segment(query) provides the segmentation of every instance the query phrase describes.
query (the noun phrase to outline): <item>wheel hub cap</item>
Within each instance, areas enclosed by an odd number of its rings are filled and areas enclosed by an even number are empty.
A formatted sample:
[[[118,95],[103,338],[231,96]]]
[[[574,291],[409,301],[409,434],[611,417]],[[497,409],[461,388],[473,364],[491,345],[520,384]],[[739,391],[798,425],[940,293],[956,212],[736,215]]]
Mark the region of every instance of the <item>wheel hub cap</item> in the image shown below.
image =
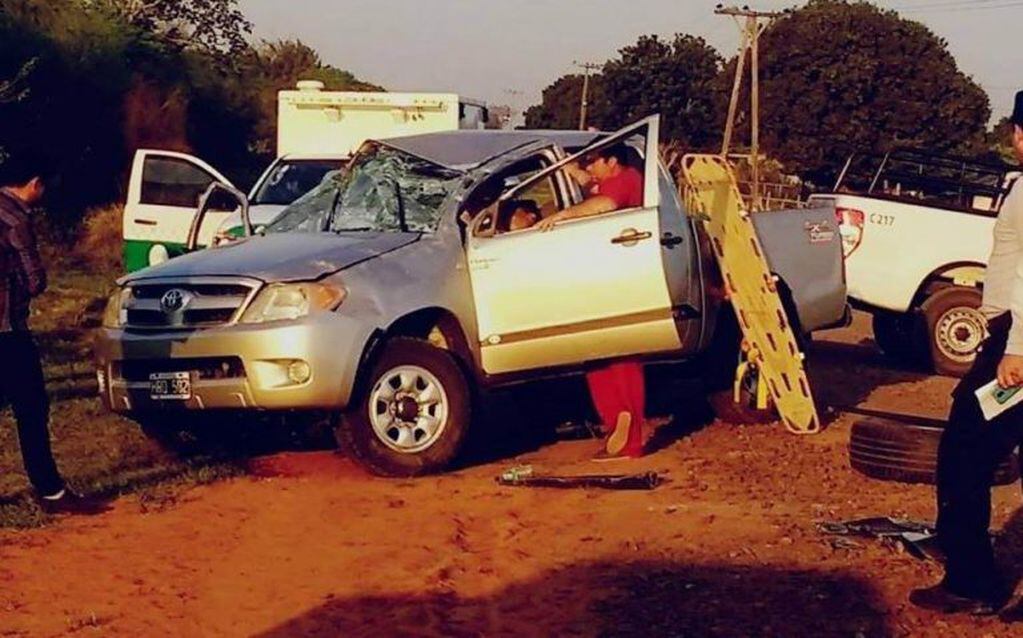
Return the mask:
[[[939,320],[936,332],[937,344],[942,353],[949,358],[961,362],[968,362],[973,358],[985,335],[985,322],[983,317],[977,310],[970,308],[954,308],[945,313]]]
[[[370,423],[376,436],[387,447],[398,452],[410,454],[422,452],[436,443],[441,437],[445,429],[450,408],[447,394],[439,379],[427,369],[412,365],[400,365],[387,371],[379,377],[371,393],[368,405]]]

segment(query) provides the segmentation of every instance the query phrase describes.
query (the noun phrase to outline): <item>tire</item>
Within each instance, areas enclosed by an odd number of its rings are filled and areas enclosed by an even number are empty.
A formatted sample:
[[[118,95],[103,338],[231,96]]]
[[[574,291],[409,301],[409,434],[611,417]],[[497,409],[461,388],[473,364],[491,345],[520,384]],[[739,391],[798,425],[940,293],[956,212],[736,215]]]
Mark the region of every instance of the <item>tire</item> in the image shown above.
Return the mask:
[[[448,468],[458,456],[465,442],[471,419],[471,393],[466,377],[453,355],[422,340],[401,337],[392,339],[383,346],[353,408],[344,414],[336,433],[341,450],[375,475],[393,477],[411,477],[440,472]]]
[[[853,469],[867,476],[881,480],[932,485],[936,483],[937,451],[943,428],[909,424],[883,419],[865,419],[853,424],[849,445],[850,462]],[[999,463],[994,480],[994,485],[1008,485],[1019,479],[1020,465],[1015,452]]]
[[[981,291],[975,288],[954,286],[940,290],[925,301],[922,308],[926,323],[928,347],[933,368],[939,374],[960,378],[968,372],[976,356],[976,351],[986,335],[986,322],[978,310],[982,299]]]
[[[881,351],[887,356],[900,361],[910,361],[918,358],[918,332],[917,317],[912,314],[903,314],[884,312],[876,312],[872,318],[872,325],[875,342]]]

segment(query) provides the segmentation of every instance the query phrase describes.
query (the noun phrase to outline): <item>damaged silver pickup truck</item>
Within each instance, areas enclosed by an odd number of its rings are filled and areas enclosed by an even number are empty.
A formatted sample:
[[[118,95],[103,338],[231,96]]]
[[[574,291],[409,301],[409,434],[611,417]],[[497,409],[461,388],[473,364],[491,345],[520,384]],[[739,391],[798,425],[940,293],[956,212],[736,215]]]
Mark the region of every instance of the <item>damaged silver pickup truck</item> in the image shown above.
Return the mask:
[[[125,277],[109,302],[97,345],[101,393],[108,407],[140,421],[174,418],[185,421],[197,411],[278,411],[327,410],[339,415],[338,438],[349,454],[376,473],[407,476],[443,470],[457,457],[471,423],[474,389],[584,371],[592,363],[629,355],[655,360],[684,360],[706,351],[714,339],[719,303],[712,280],[713,259],[701,245],[700,224],[686,215],[673,180],[658,160],[658,118],[652,117],[614,133],[507,131],[457,131],[366,143],[344,171],[330,176],[253,237],[172,260]],[[805,332],[842,322],[846,309],[841,247],[831,208],[764,213],[757,216],[758,230],[793,315],[792,323]],[[549,233],[512,223],[513,208],[526,206],[543,218],[582,200],[583,194],[567,167],[581,155],[614,144],[625,144],[644,181],[643,206],[559,223]]]

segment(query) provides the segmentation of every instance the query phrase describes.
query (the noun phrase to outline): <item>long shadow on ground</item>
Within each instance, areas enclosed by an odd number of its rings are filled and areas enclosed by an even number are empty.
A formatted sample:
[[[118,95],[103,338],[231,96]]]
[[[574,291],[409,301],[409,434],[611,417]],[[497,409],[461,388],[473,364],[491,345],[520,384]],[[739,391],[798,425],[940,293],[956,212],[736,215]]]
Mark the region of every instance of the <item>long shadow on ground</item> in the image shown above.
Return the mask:
[[[610,563],[576,564],[530,581],[514,584],[485,597],[464,597],[441,583],[436,592],[333,599],[260,635],[264,638],[332,636],[362,637],[391,636],[612,636],[654,638],[662,636],[860,636],[879,637],[891,635],[883,602],[869,584],[844,572],[782,570],[726,565],[689,565],[667,562]]]

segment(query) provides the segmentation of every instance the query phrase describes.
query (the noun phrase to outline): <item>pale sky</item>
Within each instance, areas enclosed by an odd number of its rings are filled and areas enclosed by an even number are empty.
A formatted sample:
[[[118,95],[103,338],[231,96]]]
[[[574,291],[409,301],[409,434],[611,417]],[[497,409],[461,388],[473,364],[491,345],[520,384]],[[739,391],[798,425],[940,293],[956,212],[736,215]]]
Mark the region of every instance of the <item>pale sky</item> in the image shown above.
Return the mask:
[[[262,39],[299,38],[319,51],[325,61],[393,91],[446,91],[522,109],[539,102],[542,89],[562,75],[575,71],[573,61],[602,63],[645,33],[669,37],[677,31],[702,36],[727,58],[735,54],[740,36],[732,19],[712,13],[719,0],[241,0],[242,10],[254,24],[255,36]],[[946,40],[962,71],[973,77],[989,93],[996,121],[1010,112],[1015,91],[1023,88],[1023,0],[877,0],[875,4],[900,11],[906,17],[920,21]],[[803,3],[795,0],[741,0],[735,4],[763,10],[776,10]]]

